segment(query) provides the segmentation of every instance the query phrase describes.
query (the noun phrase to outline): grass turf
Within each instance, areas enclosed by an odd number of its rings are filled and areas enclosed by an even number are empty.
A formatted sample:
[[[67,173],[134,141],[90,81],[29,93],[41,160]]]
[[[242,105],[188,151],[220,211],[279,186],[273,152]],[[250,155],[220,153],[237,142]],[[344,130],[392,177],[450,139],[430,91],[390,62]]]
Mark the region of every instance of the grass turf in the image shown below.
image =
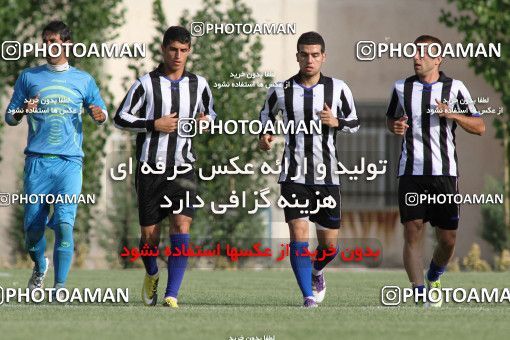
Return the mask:
[[[158,307],[143,307],[140,296],[143,274],[143,270],[71,270],[68,287],[112,287],[129,288],[129,304],[123,304],[4,304],[0,306],[0,339],[133,339],[142,337],[157,339],[228,339],[238,337],[261,339],[269,335],[277,339],[416,339],[420,338],[479,339],[505,339],[510,332],[510,304],[453,304],[444,304],[441,309],[423,309],[410,304],[398,307],[383,307],[380,302],[380,289],[386,285],[408,286],[404,271],[343,271],[326,273],[328,288],[326,298],[319,308],[313,310],[300,308],[302,301],[297,284],[291,270],[233,271],[214,271],[190,270],[186,273],[179,297],[180,310],[172,310],[161,306],[166,280],[166,270],[160,278]],[[510,273],[446,273],[442,280],[444,287],[509,287]],[[25,287],[30,270],[0,270],[0,287]],[[46,283],[52,283],[51,267]]]

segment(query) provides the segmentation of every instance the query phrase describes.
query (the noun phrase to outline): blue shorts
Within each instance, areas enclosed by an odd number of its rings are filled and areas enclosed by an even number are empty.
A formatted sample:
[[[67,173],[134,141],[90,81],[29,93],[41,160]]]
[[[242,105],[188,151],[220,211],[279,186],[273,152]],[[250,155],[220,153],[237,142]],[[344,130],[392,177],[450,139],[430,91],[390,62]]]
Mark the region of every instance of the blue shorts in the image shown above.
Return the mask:
[[[54,195],[55,199],[58,195],[65,196],[63,195],[76,196],[76,202],[81,192],[82,184],[82,166],[80,162],[70,160],[58,157],[32,156],[27,156],[24,169],[24,193],[27,195],[37,194]],[[25,205],[24,224],[24,231],[34,228],[39,229],[44,229],[46,225],[52,228],[61,223],[67,223],[74,226],[78,204],[73,202],[69,203],[57,203],[53,204],[53,216],[48,221],[48,217],[50,210],[50,205],[38,199],[37,203],[30,203],[28,201]]]

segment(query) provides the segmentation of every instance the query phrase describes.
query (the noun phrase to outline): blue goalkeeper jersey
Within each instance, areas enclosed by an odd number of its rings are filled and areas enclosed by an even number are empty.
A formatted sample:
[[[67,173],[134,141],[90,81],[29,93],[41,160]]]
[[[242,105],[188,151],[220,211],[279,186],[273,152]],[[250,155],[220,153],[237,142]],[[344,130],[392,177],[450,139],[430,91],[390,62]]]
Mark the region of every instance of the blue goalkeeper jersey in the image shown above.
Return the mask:
[[[27,69],[22,72],[15,83],[14,92],[6,113],[5,120],[10,125],[16,125],[20,123],[13,116],[17,110],[23,109],[26,101],[39,95],[37,108],[34,112],[26,114],[29,127],[27,145],[24,152],[27,156],[34,155],[55,155],[81,162],[84,155],[82,148],[83,135],[82,130],[82,116],[83,108],[90,116],[91,112],[88,106],[93,105],[101,107],[106,115],[106,107],[95,81],[92,76],[85,72],[73,67],[61,72],[52,70],[45,65]]]

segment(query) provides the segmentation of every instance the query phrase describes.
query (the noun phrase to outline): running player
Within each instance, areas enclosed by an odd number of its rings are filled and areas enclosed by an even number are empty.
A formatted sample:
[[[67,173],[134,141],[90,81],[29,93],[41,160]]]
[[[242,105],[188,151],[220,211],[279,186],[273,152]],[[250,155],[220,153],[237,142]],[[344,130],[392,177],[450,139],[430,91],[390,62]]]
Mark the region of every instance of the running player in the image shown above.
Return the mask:
[[[178,120],[183,119],[213,120],[216,116],[213,107],[213,100],[210,89],[205,79],[186,70],[186,62],[191,50],[191,33],[183,27],[173,25],[165,32],[161,48],[163,62],[153,71],[137,79],[122,102],[114,119],[116,127],[138,133],[136,147],[138,166],[136,176],[136,189],[138,197],[139,219],[141,227],[140,248],[147,244],[152,248],[158,247],[160,240],[160,224],[167,216],[171,220],[170,235],[171,249],[187,247],[189,243],[189,230],[194,214],[192,204],[183,206],[182,211],[176,214],[171,213],[184,202],[188,192],[190,198],[196,197],[196,181],[193,169],[170,180],[166,177],[176,176],[174,170],[181,172],[184,167],[194,163],[196,159],[192,149],[192,139],[179,130]],[[177,297],[187,264],[187,256],[172,256],[168,257],[168,278],[164,301],[165,306],[178,308]],[[155,305],[157,301],[157,290],[159,279],[159,272],[155,256],[142,256],[146,272],[142,292],[142,299],[145,305]],[[154,169],[161,162],[165,167],[165,172],[161,174],[144,173],[140,170],[145,163]],[[170,199],[172,204],[169,209],[160,206],[167,203],[166,198]]]
[[[322,132],[310,131],[289,132],[285,137],[285,147],[281,174],[279,180],[281,187],[281,195],[289,202],[308,200],[312,202],[307,210],[288,207],[284,208],[285,219],[289,226],[290,234],[290,257],[291,265],[304,299],[304,307],[315,307],[324,299],[326,288],[324,269],[328,263],[334,259],[338,253],[337,240],[341,223],[340,200],[338,168],[336,137],[338,131],[353,133],[360,129],[351,92],[346,83],[341,80],[325,76],[321,72],[321,68],[326,59],[324,39],[317,32],[306,32],[298,39],[296,56],[300,72],[279,86],[270,88],[263,108],[259,114],[262,124],[275,120],[277,112],[282,111],[284,123],[293,122],[296,126],[303,121],[307,127],[311,121],[320,121],[322,125]],[[319,245],[317,249],[319,254],[332,246],[337,250],[313,262],[313,267],[309,256],[301,256],[308,251],[309,230],[308,221],[315,223]],[[316,213],[311,214],[317,207],[317,201],[331,196],[336,203],[334,208],[321,207]],[[260,136],[259,147],[263,150],[270,150],[274,137],[269,134]]]
[[[5,118],[8,125],[17,126],[25,115],[28,123],[28,138],[25,150],[24,191],[26,195],[41,195],[38,202],[25,204],[24,221],[24,228],[27,251],[34,262],[34,269],[28,283],[30,289],[41,288],[48,269],[49,260],[44,256],[46,246],[45,227],[48,226],[55,231],[55,240],[53,258],[55,273],[54,288],[64,287],[71,265],[74,252],[73,230],[78,204],[57,203],[53,204],[53,214],[49,220],[50,203],[41,196],[52,195],[64,200],[66,195],[71,199],[80,195],[82,186],[82,166],[84,154],[82,148],[82,107],[98,125],[103,124],[107,118],[106,107],[94,79],[87,73],[70,65],[62,47],[60,55],[55,48],[53,56],[47,56],[47,64],[27,69],[20,74],[15,84],[14,91]],[[71,31],[62,21],[52,21],[42,31],[43,42],[47,44],[58,44],[71,43]]]
[[[480,135],[485,131],[485,125],[474,105],[469,92],[462,82],[447,76],[439,69],[443,58],[428,56],[428,45],[433,43],[442,46],[442,42],[436,37],[424,35],[415,39],[415,44],[424,44],[423,55],[419,49],[413,59],[415,75],[395,83],[387,114],[387,127],[393,134],[404,136],[398,170],[399,184],[399,203],[401,222],[404,226],[404,240],[403,261],[410,281],[416,292],[424,292],[426,282],[427,288],[441,288],[440,278],[453,254],[459,220],[459,206],[453,202],[445,204],[438,204],[416,201],[422,195],[458,194],[458,166],[455,139],[455,132],[457,125],[469,133]],[[437,244],[425,278],[423,274],[423,251],[422,244],[425,233],[424,225],[428,222],[435,227]],[[440,308],[442,301],[429,305]]]

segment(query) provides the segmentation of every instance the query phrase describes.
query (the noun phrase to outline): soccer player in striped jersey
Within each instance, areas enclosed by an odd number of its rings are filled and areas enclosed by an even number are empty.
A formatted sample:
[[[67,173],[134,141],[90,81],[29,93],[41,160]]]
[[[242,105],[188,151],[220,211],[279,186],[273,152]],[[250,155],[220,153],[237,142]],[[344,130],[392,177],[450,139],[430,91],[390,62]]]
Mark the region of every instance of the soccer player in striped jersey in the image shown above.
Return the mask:
[[[196,180],[194,170],[175,175],[174,169],[182,173],[184,166],[192,165],[195,161],[195,155],[192,148],[192,138],[183,133],[183,126],[177,125],[180,119],[214,120],[216,116],[213,107],[213,100],[210,89],[205,79],[186,70],[186,62],[191,50],[191,33],[183,27],[173,25],[165,32],[161,47],[163,62],[153,71],[136,80],[121,103],[114,120],[116,127],[137,133],[136,146],[136,155],[138,162],[135,184],[138,198],[139,220],[141,227],[140,249],[147,243],[151,248],[157,248],[160,241],[160,224],[166,217],[170,217],[170,235],[171,249],[189,246],[189,230],[194,214],[193,206],[196,195]],[[178,308],[177,297],[187,264],[187,256],[174,254],[168,257],[168,278],[164,301],[166,307]],[[157,290],[159,279],[159,272],[155,256],[142,256],[146,272],[142,290],[142,300],[147,305],[155,305],[157,301]],[[155,169],[158,163],[162,163],[165,168],[164,174],[142,173],[144,163]],[[160,207],[166,203],[168,198],[172,203],[170,208]],[[187,192],[192,201],[185,203]],[[173,214],[181,205],[183,209],[179,213]],[[166,179],[175,176],[173,180]]]
[[[77,198],[81,194],[83,157],[82,107],[99,126],[107,120],[106,107],[95,81],[90,74],[69,65],[67,57],[63,52],[59,55],[47,56],[47,64],[27,69],[20,74],[15,84],[14,91],[4,120],[11,126],[17,126],[25,115],[28,123],[28,140],[25,150],[24,193],[28,195],[58,195]],[[48,267],[49,261],[44,255],[46,246],[45,229],[47,225],[55,231],[55,241],[53,255],[53,263],[55,271],[54,288],[64,288],[71,265],[74,252],[73,230],[78,204],[53,203],[53,214],[49,220],[50,205],[40,199],[37,203],[25,203],[24,221],[25,243],[30,256],[35,265],[28,283],[29,289],[42,288]],[[42,41],[47,44],[71,43],[71,31],[62,21],[52,21],[42,31]]]
[[[275,122],[278,112],[282,111],[284,124],[305,122],[307,127],[311,121],[320,121],[323,129],[319,134],[315,130],[291,132],[285,135],[285,147],[281,174],[279,180],[281,187],[281,195],[292,204],[296,201],[302,203],[309,199],[310,203],[306,211],[292,206],[284,208],[285,219],[289,226],[290,234],[290,257],[291,265],[304,299],[304,307],[315,307],[324,299],[326,288],[324,269],[338,254],[337,240],[341,223],[340,201],[338,168],[336,141],[337,132],[353,133],[360,129],[352,94],[346,83],[341,80],[325,76],[321,72],[321,68],[326,59],[324,39],[317,32],[306,32],[298,38],[296,58],[299,65],[299,73],[277,86],[270,88],[264,105],[260,113],[260,120],[265,127]],[[301,256],[308,251],[309,228],[308,221],[315,222],[318,240],[318,258],[312,263],[309,256]],[[270,150],[274,137],[268,133],[260,136],[259,147],[263,150]],[[317,206],[317,201],[331,196],[336,203],[334,208]],[[321,256],[325,250],[328,256]],[[327,252],[328,248],[336,250]]]
[[[418,47],[418,52],[413,58],[415,75],[395,83],[387,114],[387,126],[392,133],[403,136],[401,155],[398,168],[399,186],[399,204],[401,220],[404,226],[404,240],[403,261],[410,281],[416,292],[423,292],[426,284],[429,289],[441,287],[440,278],[453,254],[459,220],[459,206],[455,204],[421,204],[416,200],[419,194],[437,195],[458,193],[458,164],[455,140],[455,133],[457,125],[470,134],[481,135],[485,129],[484,123],[474,105],[469,92],[462,82],[447,76],[439,70],[442,60],[440,56],[434,58],[428,55],[427,48],[422,49],[426,52],[422,56]],[[429,268],[424,279],[423,272],[423,252],[422,243],[425,233],[424,225],[427,221],[434,226],[437,242]],[[415,40],[415,44],[442,44],[438,38],[424,34]],[[442,301],[429,304],[434,307],[441,307]]]

